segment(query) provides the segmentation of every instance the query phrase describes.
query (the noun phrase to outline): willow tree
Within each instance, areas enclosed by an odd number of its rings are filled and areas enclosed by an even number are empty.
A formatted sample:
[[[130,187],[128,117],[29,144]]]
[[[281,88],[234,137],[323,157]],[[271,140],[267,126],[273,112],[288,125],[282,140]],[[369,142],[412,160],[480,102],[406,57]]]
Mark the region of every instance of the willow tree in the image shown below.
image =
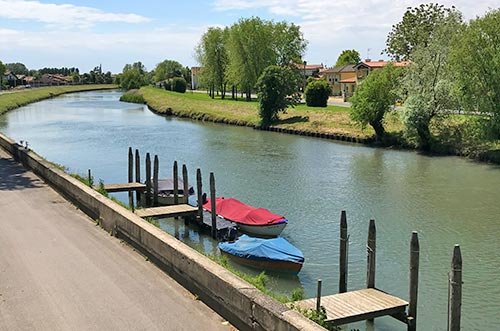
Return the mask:
[[[226,92],[228,77],[228,70],[229,58],[227,48],[227,44],[228,28],[223,29],[215,27],[211,27],[205,33],[202,38],[195,51],[197,60],[202,65],[201,80],[209,87],[211,96],[214,97],[214,92],[215,86],[221,93],[221,98],[224,99]]]

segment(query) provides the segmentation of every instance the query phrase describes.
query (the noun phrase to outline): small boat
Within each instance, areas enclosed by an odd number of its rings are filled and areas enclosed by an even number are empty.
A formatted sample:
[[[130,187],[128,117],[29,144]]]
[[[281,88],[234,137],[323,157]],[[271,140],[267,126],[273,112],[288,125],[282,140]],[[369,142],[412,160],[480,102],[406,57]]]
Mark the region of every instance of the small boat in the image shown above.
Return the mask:
[[[302,268],[304,261],[303,253],[297,248],[291,244],[285,239],[281,237],[267,239],[251,237],[247,235],[242,235],[234,242],[222,242],[217,245],[222,253],[237,263],[259,269],[283,272],[298,273]]]
[[[287,219],[283,216],[273,213],[266,209],[253,207],[245,204],[234,198],[228,198],[220,197],[216,199],[216,213],[217,215],[235,223],[236,223],[241,231],[259,236],[274,237],[278,236],[283,230],[288,223]],[[211,203],[209,198],[203,206],[204,209],[211,212]]]
[[[174,205],[174,183],[173,178],[168,178],[166,179],[158,179],[158,205]],[[180,178],[178,181],[178,192],[179,202],[185,201],[183,188],[184,184]],[[194,194],[194,190],[192,186],[189,186],[188,195],[189,196]],[[151,179],[151,188],[153,184]]]

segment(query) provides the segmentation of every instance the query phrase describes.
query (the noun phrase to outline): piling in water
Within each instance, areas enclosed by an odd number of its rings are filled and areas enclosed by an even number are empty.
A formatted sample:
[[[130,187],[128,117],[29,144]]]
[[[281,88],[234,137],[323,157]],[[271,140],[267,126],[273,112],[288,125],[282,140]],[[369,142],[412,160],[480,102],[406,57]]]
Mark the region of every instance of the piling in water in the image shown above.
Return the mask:
[[[347,292],[348,256],[347,257],[348,242],[347,219],[346,215],[346,211],[341,211],[340,230],[340,244],[339,267],[339,293],[343,293]]]

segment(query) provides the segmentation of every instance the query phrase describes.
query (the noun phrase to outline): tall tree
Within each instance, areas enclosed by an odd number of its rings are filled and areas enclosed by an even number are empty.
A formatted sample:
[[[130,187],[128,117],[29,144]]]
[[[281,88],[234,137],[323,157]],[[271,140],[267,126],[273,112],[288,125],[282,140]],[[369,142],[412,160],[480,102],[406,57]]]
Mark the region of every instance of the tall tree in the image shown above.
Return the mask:
[[[0,63],[0,90],[2,90],[3,86],[3,80],[6,69],[6,67],[2,62],[1,60]]]
[[[169,79],[175,77],[182,77],[185,69],[180,63],[174,60],[168,60],[168,59],[159,63],[155,68],[153,78],[155,82],[164,81],[162,80]]]
[[[341,54],[339,56],[336,62],[335,66],[344,66],[350,64],[356,64],[360,62],[361,60],[359,52],[357,50],[351,49],[353,50],[343,50]]]
[[[432,143],[432,135],[430,129],[431,120],[438,121],[449,114],[450,110],[457,109],[457,101],[453,86],[453,73],[450,69],[449,62],[449,53],[452,42],[460,30],[462,22],[461,15],[458,11],[453,11],[440,23],[436,24],[426,45],[418,45],[412,50],[411,57],[412,61],[405,76],[403,85],[407,94],[403,119],[406,125],[408,134],[417,138],[417,145],[424,150],[430,150]]]
[[[391,63],[380,70],[375,70],[368,75],[359,85],[354,95],[350,100],[352,104],[351,111],[351,118],[363,126],[370,125],[375,131],[378,140],[385,135],[385,130],[383,124],[383,120],[386,112],[388,112],[395,103],[397,96],[396,88],[399,81],[399,69],[395,68]]]
[[[229,31],[226,29],[211,27],[204,34],[196,50],[197,59],[202,67],[201,78],[210,89],[211,96],[214,97],[214,94],[212,88],[216,87],[221,93],[221,98],[224,99],[225,95],[228,76],[228,71],[229,57],[227,47],[227,39]]]
[[[398,61],[411,60],[411,54],[416,47],[421,47],[425,48],[428,44],[437,25],[441,24],[447,17],[455,12],[454,7],[448,8],[438,4],[431,3],[427,4],[422,4],[418,7],[410,7],[405,13],[401,22],[392,26],[392,30],[389,33],[386,42],[386,48],[383,52],[389,55],[393,60]]]
[[[300,63],[307,46],[307,42],[304,38],[299,26],[292,23],[282,22],[274,23],[270,22],[272,28],[273,42],[271,45],[275,54],[274,64],[281,66],[286,66],[295,63]]]
[[[22,63],[7,63],[6,65],[7,69],[16,74],[22,74],[27,75],[29,72],[28,68]]]
[[[500,139],[500,33],[500,9],[490,11],[483,17],[473,20],[463,28],[460,38],[452,45],[450,62],[457,81],[460,101],[466,110],[484,113],[488,119],[486,127],[488,135],[494,139]]]
[[[136,62],[132,64],[126,64],[121,75],[120,80],[120,86],[127,90],[131,89],[140,88],[140,87],[148,84],[147,73],[146,69],[141,62]]]

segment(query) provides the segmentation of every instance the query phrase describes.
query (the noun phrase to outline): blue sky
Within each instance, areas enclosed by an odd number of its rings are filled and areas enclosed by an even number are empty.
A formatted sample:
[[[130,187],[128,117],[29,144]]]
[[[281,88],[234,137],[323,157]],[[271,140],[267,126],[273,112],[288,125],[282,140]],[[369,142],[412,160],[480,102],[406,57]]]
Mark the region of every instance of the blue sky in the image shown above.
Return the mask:
[[[4,62],[23,62],[30,68],[75,66],[86,72],[101,63],[105,71],[120,72],[126,63],[141,61],[150,69],[163,59],[174,59],[185,65],[192,66],[197,64],[193,56],[194,49],[204,31],[210,26],[229,26],[241,17],[259,16],[266,19],[285,20],[300,25],[309,43],[305,58],[310,63],[323,63],[331,67],[343,49],[357,49],[364,59],[368,54],[373,59],[384,58],[380,55],[391,26],[399,21],[407,7],[419,5],[420,1],[408,0],[222,0],[192,1],[144,0],[140,1],[108,0],[103,1],[51,0],[28,1],[24,0],[0,0],[0,60]],[[498,8],[498,0],[444,0],[439,2],[447,6],[455,5],[468,19],[484,14],[489,8]]]

